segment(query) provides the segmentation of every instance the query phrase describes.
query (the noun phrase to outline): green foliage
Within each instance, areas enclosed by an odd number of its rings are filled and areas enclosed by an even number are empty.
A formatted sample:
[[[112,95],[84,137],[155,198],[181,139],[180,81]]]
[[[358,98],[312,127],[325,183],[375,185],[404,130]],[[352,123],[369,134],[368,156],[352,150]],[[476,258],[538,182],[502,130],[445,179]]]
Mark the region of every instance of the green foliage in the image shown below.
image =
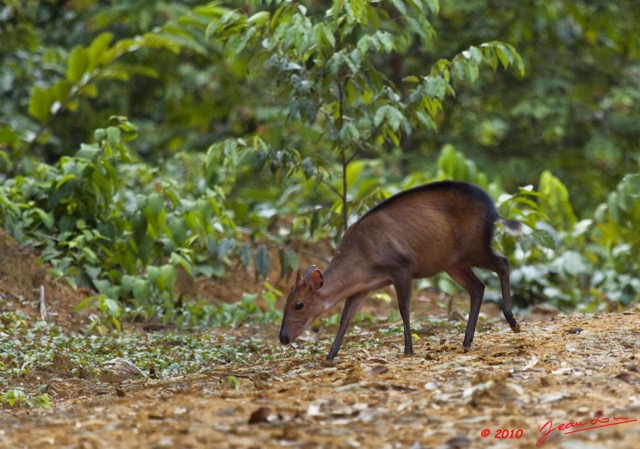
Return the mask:
[[[196,147],[205,148],[213,135],[222,135],[246,125],[244,118],[228,119],[228,102],[218,95],[234,77],[226,75],[214,80],[219,72],[206,57],[215,53],[215,47],[206,43],[203,27],[217,15],[215,5],[197,6],[198,1],[158,2],[136,1],[125,4],[106,4],[92,0],[68,4],[63,10],[49,1],[33,0],[23,4],[12,2],[4,7],[0,20],[3,31],[3,42],[0,48],[3,64],[0,68],[0,95],[3,100],[0,110],[0,149],[6,145],[14,164],[7,168],[10,173],[29,172],[34,159],[44,158],[49,162],[73,153],[79,144],[90,139],[93,131],[114,115],[136,116],[136,120],[149,137],[144,143],[134,143],[135,149],[152,158],[158,155]],[[213,121],[205,114],[211,111],[206,100],[212,92],[217,96],[219,108]],[[200,95],[192,95],[191,90],[200,90]]]
[[[375,4],[355,1],[335,3],[325,14],[314,13],[301,5],[279,1],[272,10],[253,13],[229,10],[207,27],[207,37],[224,41],[224,53],[232,59],[251,49],[250,64],[258,74],[265,70],[277,84],[281,98],[286,98],[280,113],[289,121],[298,121],[302,124],[300,132],[318,136],[327,151],[272,150],[262,139],[252,141],[253,145],[243,140],[238,144],[226,142],[223,150],[216,144],[210,150],[234,157],[232,164],[237,165],[237,150],[242,148],[257,154],[259,159],[277,170],[282,166],[291,174],[292,168],[299,170],[308,178],[315,178],[315,184],[324,183],[340,200],[329,210],[341,214],[343,230],[349,220],[349,183],[353,171],[348,168],[361,153],[379,156],[386,150],[399,147],[402,136],[411,134],[415,127],[437,128],[436,122],[446,96],[455,96],[455,86],[476,82],[481,64],[488,64],[492,69],[513,67],[520,75],[524,74],[523,63],[514,48],[507,44],[495,41],[473,46],[452,58],[438,60],[428,73],[407,76],[399,80],[388,79],[381,66],[397,53],[405,50],[412,40],[428,45],[435,35],[426,17],[438,10],[431,2],[397,2]],[[336,165],[340,165],[340,177],[334,175]],[[397,83],[406,84],[404,95]]]
[[[120,320],[123,314],[123,310],[120,304],[117,300],[108,297],[104,295],[99,295],[86,298],[73,308],[73,313],[91,306],[100,311],[102,317],[92,317],[89,331],[95,332],[101,335],[108,335],[109,328],[119,333],[122,330]]]
[[[612,256],[614,252],[620,253],[619,256],[629,256],[622,263],[637,261],[640,254],[640,237],[637,232],[637,224],[640,220],[640,203],[638,199],[640,195],[640,174],[629,174],[623,178],[614,191],[610,192],[606,201],[599,206],[594,214],[596,229],[596,243],[603,248]],[[627,245],[623,250],[619,245]]]
[[[587,311],[608,308],[615,304],[626,306],[640,297],[640,278],[638,274],[638,244],[636,224],[637,210],[638,175],[629,175],[623,179],[607,201],[597,208],[593,218],[576,222],[565,186],[548,172],[542,172],[540,185],[545,187],[545,194],[538,193],[529,199],[519,200],[530,211],[518,219],[536,229],[518,240],[514,254],[516,266],[512,273],[512,281],[520,298],[526,303],[551,302],[563,308],[575,308]],[[508,216],[517,218],[522,212],[519,206],[509,208]]]
[[[488,186],[487,176],[479,170],[475,162],[466,158],[462,153],[457,151],[452,145],[445,145],[442,149],[441,153],[437,161],[437,170],[436,179],[453,179],[472,183],[480,186],[486,189]]]
[[[193,283],[192,276],[222,276],[225,265],[237,257],[246,266],[251,263],[252,245],[238,227],[231,211],[226,209],[224,189],[219,186],[208,187],[202,184],[187,191],[172,172],[159,177],[157,170],[140,163],[126,144],[137,135],[136,127],[123,117],[113,117],[114,126],[95,130],[96,144],[83,144],[75,156],[64,156],[54,165],[41,164],[34,176],[15,176],[0,187],[0,223],[22,243],[40,248],[43,261],[51,263],[51,273],[66,279],[74,285],[91,287],[98,292],[98,296],[87,298],[79,307],[95,306],[101,314],[90,326],[100,334],[121,328],[120,320],[126,315],[137,315],[148,319],[161,314],[165,320],[184,322],[174,307],[180,293],[175,288],[178,266]],[[270,258],[266,244],[256,246],[254,260],[257,275],[265,277],[269,274]],[[285,275],[297,261],[290,255],[286,255]],[[195,314],[192,310],[188,317],[196,322],[206,318],[206,313]],[[233,313],[252,313],[245,304]],[[186,158],[185,163],[192,164],[197,158]],[[198,172],[192,175],[201,178],[204,173]]]
[[[569,192],[565,185],[556,177],[548,171],[544,170],[541,175],[539,182],[539,189],[540,193],[544,199],[540,205],[542,211],[550,220],[552,225],[560,229],[571,229],[576,223],[576,218],[569,200]]]
[[[531,186],[521,187],[516,195],[505,194],[496,184],[486,185],[487,176],[460,152],[448,145],[442,151],[437,164],[438,170],[433,179],[454,179],[468,181],[485,187],[496,198],[500,216],[518,220],[525,225],[524,235],[515,237],[506,234],[499,225],[496,243],[500,251],[510,256],[512,265],[512,291],[517,302],[524,306],[546,301],[564,309],[597,310],[609,307],[613,304],[627,305],[640,297],[640,278],[637,274],[640,247],[637,232],[639,175],[627,175],[605,202],[597,208],[593,218],[576,221],[566,186],[546,170],[540,175],[538,192]],[[431,280],[423,281],[421,285],[433,285],[444,292],[453,293],[461,288],[445,276],[438,276]],[[498,301],[500,296],[496,277],[486,278],[495,287],[486,293],[486,297]],[[431,180],[420,174],[409,176],[407,181],[420,183]]]
[[[248,319],[258,322],[275,322],[279,320],[281,316],[281,312],[276,309],[276,302],[277,298],[282,296],[282,293],[273,287],[270,283],[266,282],[263,291],[260,295],[265,306],[265,310],[262,310],[257,304],[258,294],[254,294],[244,293],[242,299],[239,303],[235,304],[224,305],[215,311],[215,315],[214,322],[221,324],[233,323],[235,324],[240,323]]]
[[[490,179],[499,178],[512,186],[537,181],[540,171],[549,170],[563,181],[571,195],[574,211],[586,216],[604,199],[626,173],[637,171],[640,163],[636,122],[640,113],[640,62],[640,34],[636,25],[640,17],[640,11],[632,0],[592,2],[560,0],[546,3],[473,0],[442,0],[440,14],[431,21],[439,36],[427,54],[433,59],[452,48],[465,48],[469,43],[498,39],[508,42],[516,48],[526,65],[526,76],[517,82],[497,74],[481,73],[480,88],[470,86],[457,94],[457,106],[442,116],[438,134],[428,146],[434,151],[443,143],[451,143],[485,168]]]
[[[260,354],[264,347],[263,342],[247,341],[236,348],[232,345],[234,337],[230,335],[222,337],[215,335],[182,333],[178,335],[167,333],[140,335],[93,336],[89,338],[76,334],[67,335],[59,328],[48,323],[33,320],[19,312],[12,311],[12,304],[0,299],[3,308],[0,314],[0,329],[8,337],[0,340],[0,385],[5,386],[10,378],[22,377],[28,374],[35,368],[45,367],[51,364],[57,352],[64,352],[78,369],[70,374],[80,376],[82,370],[89,375],[94,375],[102,362],[117,357],[127,358],[141,367],[146,367],[153,362],[160,377],[168,377],[207,370],[211,363],[226,363],[230,360],[247,363],[246,357],[256,354],[266,357],[268,353]],[[222,317],[219,321],[238,325],[247,320],[247,315],[237,315],[237,323]],[[269,287],[265,291],[267,295],[272,293],[273,289]],[[253,305],[252,301],[246,301],[247,305]],[[231,311],[230,304],[226,312]],[[253,313],[260,313],[257,308]]]
[[[32,394],[26,393],[22,388],[13,388],[7,390],[0,395],[0,404],[7,404],[11,407],[25,405],[23,406],[32,407],[36,406],[41,408],[48,409],[52,407],[47,394]]]
[[[253,268],[257,276],[267,278],[275,262],[268,256],[277,250],[283,279],[299,267],[296,253],[284,249],[292,239],[331,237],[374,204],[403,189],[438,179],[459,179],[481,185],[497,200],[502,215],[526,223],[527,233],[516,240],[499,232],[497,244],[512,255],[514,283],[523,302],[550,301],[565,307],[602,308],[607,301],[624,304],[638,299],[638,147],[639,85],[637,10],[630,2],[555,1],[545,5],[481,0],[342,2],[304,5],[288,1],[250,2],[238,8],[198,1],[69,2],[63,9],[48,1],[7,2],[0,14],[3,37],[0,48],[0,223],[23,244],[37,247],[54,275],[97,291],[81,305],[98,309],[92,329],[100,335],[118,331],[128,317],[157,318],[182,325],[275,319],[275,290],[266,283],[262,295],[246,295],[239,303],[219,306],[200,301],[182,302],[181,277],[220,277],[231,263]],[[436,285],[448,290],[453,286],[439,278]]]
[[[112,115],[131,116],[146,137],[131,144],[148,161],[184,150],[204,151],[213,143],[232,137],[260,137],[282,155],[297,148],[309,176],[320,169],[338,195],[344,193],[334,165],[344,147],[347,158],[370,160],[382,157],[397,170],[429,170],[443,144],[452,144],[486,169],[490,178],[499,178],[511,187],[536,181],[540,171],[550,168],[567,186],[578,212],[589,213],[628,171],[638,167],[636,121],[638,115],[637,10],[630,1],[604,3],[557,1],[543,7],[536,4],[456,0],[409,2],[341,2],[330,8],[313,3],[305,7],[285,2],[249,3],[235,10],[203,1],[140,1],[106,4],[92,0],[71,3],[61,10],[48,1],[34,1],[6,4],[0,19],[3,29],[0,75],[0,166],[5,174],[30,172],[34,156],[53,162],[63,155],[69,155]],[[482,63],[493,68],[509,64],[520,75],[523,69],[518,53],[528,67],[523,80],[479,69]],[[46,125],[28,113],[32,103],[37,117],[56,116]],[[340,102],[343,106],[342,136],[337,131]],[[300,125],[316,115],[315,126]],[[70,97],[61,96],[71,86]]]
[[[98,86],[100,81],[111,80],[128,81],[133,74],[143,74],[149,76],[157,76],[156,72],[150,68],[122,65],[118,61],[123,55],[142,46],[150,44],[143,39],[130,39],[118,41],[115,45],[110,45],[114,37],[109,33],[104,33],[96,37],[88,47],[76,46],[70,53],[66,62],[66,69],[63,79],[47,87],[35,86],[28,105],[28,112],[33,118],[42,123],[49,123],[55,115],[67,108],[72,112],[78,109],[79,97],[95,98],[99,95]]]
[[[55,359],[61,357],[68,361],[66,375],[85,378],[93,378],[98,375],[103,363],[116,357],[126,358],[147,373],[152,366],[159,378],[180,376],[196,373],[210,372],[211,367],[233,363],[246,364],[281,356],[282,350],[259,337],[240,340],[229,332],[224,331],[219,334],[199,333],[180,333],[164,332],[156,334],[113,335],[88,337],[83,335],[67,334],[52,324],[34,320],[15,310],[14,305],[0,297],[0,332],[4,336],[0,341],[0,408],[5,404],[12,407],[20,406],[49,408],[51,404],[45,384],[31,391],[21,385],[21,379],[43,369],[56,368]],[[230,305],[224,311],[220,310],[220,322],[234,323],[222,315],[230,312],[234,306]],[[270,296],[280,294],[268,285],[264,294],[272,300]],[[236,314],[236,325],[243,324],[248,315]],[[253,307],[253,301],[247,300],[246,307]],[[261,313],[258,308],[251,313]]]
[[[638,223],[640,223],[640,203],[639,199],[640,185],[640,174],[631,174],[624,177],[614,191],[610,193],[606,201],[597,208],[594,214],[591,242],[588,246],[586,254],[588,258],[596,264],[603,267],[603,271],[593,274],[592,282],[607,299],[627,305],[640,296],[640,245],[640,235],[638,231]]]

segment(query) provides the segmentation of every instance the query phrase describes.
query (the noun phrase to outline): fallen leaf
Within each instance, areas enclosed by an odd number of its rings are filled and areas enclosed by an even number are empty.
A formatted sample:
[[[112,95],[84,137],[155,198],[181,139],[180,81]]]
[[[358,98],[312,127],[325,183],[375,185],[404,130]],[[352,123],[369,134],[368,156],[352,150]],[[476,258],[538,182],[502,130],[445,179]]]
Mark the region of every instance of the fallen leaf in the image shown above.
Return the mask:
[[[386,364],[389,362],[385,359],[380,357],[371,357],[367,359],[367,361],[373,363]]]
[[[533,354],[531,358],[529,361],[522,369],[523,370],[527,370],[532,368],[538,363],[539,359],[534,355]]]
[[[463,435],[464,436],[458,436],[449,440],[445,443],[447,448],[448,449],[466,449],[471,447],[471,441],[468,437]]]
[[[144,377],[146,377],[145,373],[143,372],[131,362],[122,358],[118,357],[103,363],[99,376],[100,380],[108,382],[119,383],[129,379],[134,379]]]
[[[558,309],[548,304],[542,303],[544,304],[537,304],[533,306],[530,308],[530,312],[534,314],[546,315],[549,316],[557,315],[561,312]]]
[[[632,385],[639,385],[640,383],[640,377],[636,375],[629,372],[623,372],[614,377]]]
[[[543,394],[539,396],[539,403],[542,404],[557,402],[561,400],[570,397],[564,393],[560,393],[559,392],[555,393]]]
[[[378,365],[374,367],[369,371],[368,375],[377,375],[386,373],[390,370],[389,369],[387,366],[383,365]]]
[[[255,424],[269,422],[269,417],[271,413],[271,409],[268,407],[261,407],[255,411],[251,414],[247,424]]]

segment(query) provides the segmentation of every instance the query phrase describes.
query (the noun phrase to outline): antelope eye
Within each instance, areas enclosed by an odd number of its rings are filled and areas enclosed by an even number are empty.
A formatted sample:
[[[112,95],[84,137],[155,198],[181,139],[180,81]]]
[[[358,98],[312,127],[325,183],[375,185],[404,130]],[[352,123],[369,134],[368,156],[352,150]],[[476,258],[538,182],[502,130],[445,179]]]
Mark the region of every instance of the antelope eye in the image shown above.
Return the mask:
[[[294,307],[296,310],[300,310],[304,307],[304,303],[299,303],[294,306]]]

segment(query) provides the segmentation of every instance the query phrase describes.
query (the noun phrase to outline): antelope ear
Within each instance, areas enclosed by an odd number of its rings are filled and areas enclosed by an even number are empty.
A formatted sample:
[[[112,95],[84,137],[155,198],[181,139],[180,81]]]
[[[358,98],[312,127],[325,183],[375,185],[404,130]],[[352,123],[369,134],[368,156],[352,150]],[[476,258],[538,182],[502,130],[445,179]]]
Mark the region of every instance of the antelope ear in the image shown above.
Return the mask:
[[[317,269],[317,266],[315,265],[310,265],[310,267],[305,271],[303,275],[304,279],[309,280],[309,277],[312,272]]]
[[[323,276],[320,270],[316,268],[316,269],[312,271],[309,275],[308,280],[314,291],[315,290],[319,290],[323,285]]]
[[[295,285],[299,285],[302,278],[300,269],[299,268],[296,272],[296,278],[294,286]]]

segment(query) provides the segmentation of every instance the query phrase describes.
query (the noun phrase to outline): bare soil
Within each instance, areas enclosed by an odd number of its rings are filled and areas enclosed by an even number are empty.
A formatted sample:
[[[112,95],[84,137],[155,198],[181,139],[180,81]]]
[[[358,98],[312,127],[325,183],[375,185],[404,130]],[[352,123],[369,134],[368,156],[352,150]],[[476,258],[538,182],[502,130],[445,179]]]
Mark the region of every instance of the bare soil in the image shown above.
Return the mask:
[[[326,341],[326,352],[308,357],[293,356],[289,347],[280,349],[282,356],[268,362],[213,366],[205,374],[158,380],[142,379],[115,384],[69,377],[62,364],[27,381],[37,385],[48,384],[53,407],[49,409],[0,408],[0,448],[265,448],[276,447],[309,448],[530,448],[541,442],[541,447],[571,449],[640,448],[640,309],[636,307],[622,312],[564,315],[542,307],[542,313],[521,314],[522,332],[514,335],[493,304],[485,304],[472,351],[463,352],[460,326],[428,326],[424,316],[443,315],[435,296],[417,292],[414,304],[415,356],[402,356],[402,335],[383,332],[391,323],[382,321],[349,334],[334,364],[324,362],[335,328],[309,334],[298,345],[303,348],[311,340]],[[40,284],[45,286],[49,317],[68,331],[81,329],[86,323],[86,315],[70,313],[71,308],[87,295],[49,278],[34,252],[23,250],[0,231],[0,294],[38,298]],[[259,336],[277,344],[278,323],[257,327],[244,327],[234,330],[238,339]],[[224,281],[225,293],[246,289],[251,277],[243,272]],[[374,315],[396,306],[377,303],[369,307]],[[465,313],[466,303],[456,300],[454,312]],[[38,310],[24,310],[36,318]],[[212,333],[232,332],[213,328]],[[235,376],[239,382],[229,382],[229,376]]]

